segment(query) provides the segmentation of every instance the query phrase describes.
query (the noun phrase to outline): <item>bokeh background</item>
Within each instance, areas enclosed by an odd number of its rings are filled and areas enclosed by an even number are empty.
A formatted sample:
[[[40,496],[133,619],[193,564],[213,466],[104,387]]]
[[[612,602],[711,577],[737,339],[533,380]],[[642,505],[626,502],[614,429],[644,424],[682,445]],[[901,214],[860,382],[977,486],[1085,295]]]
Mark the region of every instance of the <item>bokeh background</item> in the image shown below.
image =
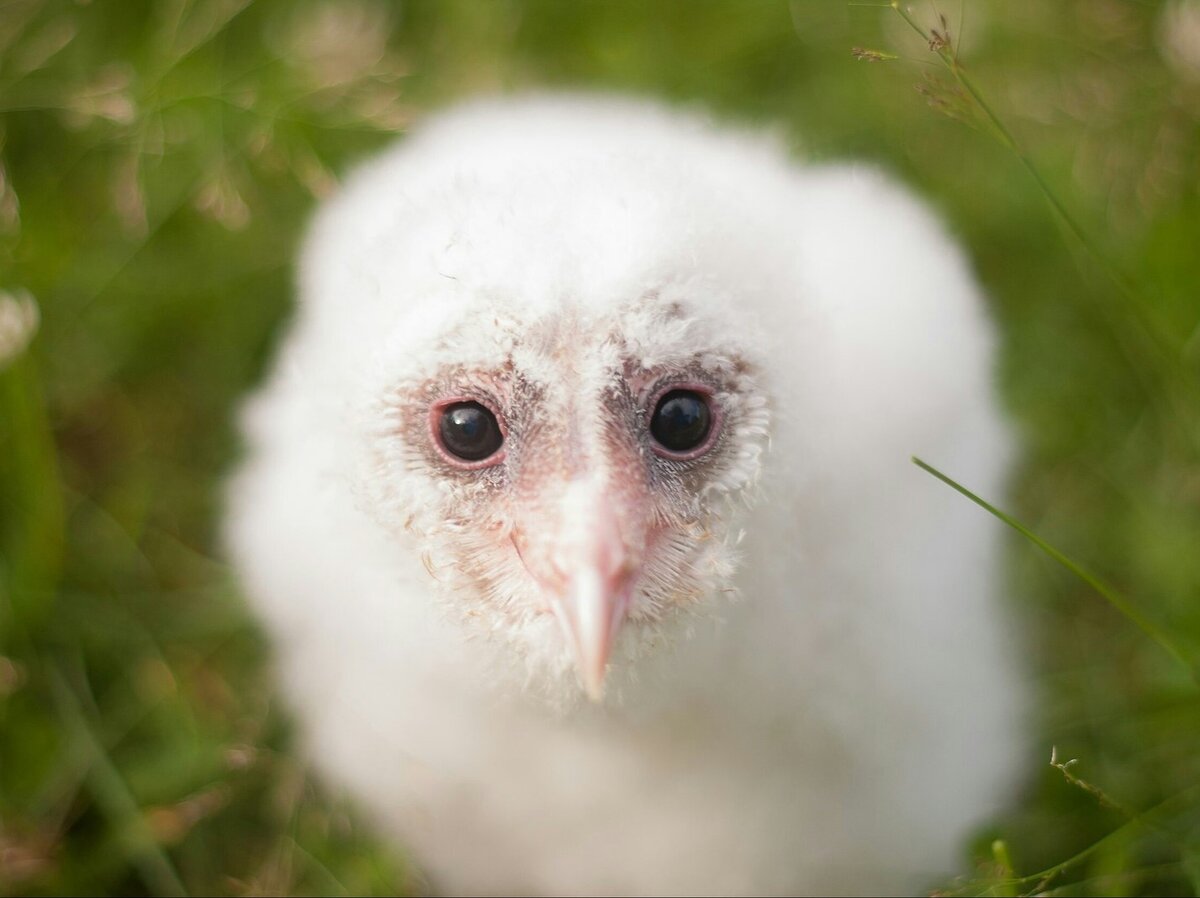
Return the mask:
[[[279,0],[0,0],[0,894],[119,893],[277,894],[406,892],[416,881],[402,858],[376,841],[352,807],[322,791],[291,751],[287,715],[272,698],[265,643],[246,614],[218,545],[221,481],[238,454],[237,402],[260,377],[289,309],[294,249],[310,211],[348,168],[452,99],[476,93],[555,85],[625,91],[701,105],[731,119],[778,129],[803,159],[864,159],[891,171],[929,198],[969,248],[1004,340],[998,383],[1024,449],[1009,495],[989,497],[1109,584],[1157,638],[1020,535],[1011,537],[1009,588],[1041,697],[1028,740],[1029,781],[1010,809],[963,848],[963,879],[929,888],[991,894],[1193,894],[1200,880],[1200,506],[1200,3],[1195,0],[915,0],[900,12],[883,2],[749,0],[666,2]]]

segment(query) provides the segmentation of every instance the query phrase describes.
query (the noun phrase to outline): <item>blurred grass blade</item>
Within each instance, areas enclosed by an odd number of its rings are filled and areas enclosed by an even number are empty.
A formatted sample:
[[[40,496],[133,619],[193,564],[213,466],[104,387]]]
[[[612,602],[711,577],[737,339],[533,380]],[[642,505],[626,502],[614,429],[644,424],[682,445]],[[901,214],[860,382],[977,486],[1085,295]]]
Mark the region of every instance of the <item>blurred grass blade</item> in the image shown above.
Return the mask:
[[[88,779],[92,794],[102,813],[110,819],[115,830],[124,836],[133,863],[151,892],[156,895],[185,896],[187,892],[168,856],[151,834],[136,800],[99,739],[93,731],[75,694],[60,671],[50,664],[47,671],[56,707],[65,728],[75,745],[84,746],[92,758]]]
[[[63,493],[57,463],[57,453],[44,405],[39,378],[32,358],[25,352],[0,367],[0,583],[7,599],[0,603],[0,643],[16,633],[31,633],[48,610],[56,587],[63,557],[64,533]]]
[[[1200,676],[1195,666],[1181,649],[1167,636],[1163,630],[1147,618],[1115,589],[1087,570],[1080,564],[1048,543],[1016,519],[992,505],[937,469],[914,455],[911,460],[917,466],[957,491],[1018,532],[1052,558],[1086,583],[1107,600],[1112,607],[1135,624],[1162,648],[1187,669],[1193,680],[1200,682]]]
[[[1200,850],[1191,850],[1184,853],[1183,866],[1188,879],[1195,893],[1200,895]]]
[[[1015,884],[1017,878],[1007,844],[1003,839],[997,839],[992,842],[991,849],[993,861],[997,872],[996,882],[989,891],[1000,898],[1015,898],[1019,893]]]

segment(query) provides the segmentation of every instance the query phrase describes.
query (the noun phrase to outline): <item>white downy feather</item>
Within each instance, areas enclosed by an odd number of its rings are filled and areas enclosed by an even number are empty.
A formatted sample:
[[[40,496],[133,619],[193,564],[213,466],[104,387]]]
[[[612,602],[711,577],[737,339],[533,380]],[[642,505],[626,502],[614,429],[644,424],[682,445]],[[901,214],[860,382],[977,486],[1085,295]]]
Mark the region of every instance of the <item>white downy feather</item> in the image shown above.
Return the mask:
[[[1012,635],[999,599],[1001,534],[989,518],[909,463],[917,453],[987,496],[1002,495],[1011,442],[992,395],[993,331],[964,256],[923,204],[870,167],[796,165],[773,140],[715,126],[696,115],[614,97],[549,96],[475,102],[440,115],[356,172],[319,214],[301,257],[299,306],[273,374],[245,411],[248,457],[231,486],[227,541],[252,602],[274,641],[280,685],[300,721],[306,749],[331,784],[349,789],[414,855],[438,892],[487,894],[643,894],[894,893],[915,891],[961,870],[965,838],[1012,799],[1021,760],[1023,690]],[[537,409],[594,424],[607,387],[630,356],[646,370],[698,364],[723,379],[723,461],[672,500],[686,526],[647,568],[641,605],[619,637],[603,705],[584,702],[563,641],[506,539],[502,477],[447,478],[431,467],[404,422],[430,378],[507,371],[538,387]],[[486,567],[487,583],[463,573]]]

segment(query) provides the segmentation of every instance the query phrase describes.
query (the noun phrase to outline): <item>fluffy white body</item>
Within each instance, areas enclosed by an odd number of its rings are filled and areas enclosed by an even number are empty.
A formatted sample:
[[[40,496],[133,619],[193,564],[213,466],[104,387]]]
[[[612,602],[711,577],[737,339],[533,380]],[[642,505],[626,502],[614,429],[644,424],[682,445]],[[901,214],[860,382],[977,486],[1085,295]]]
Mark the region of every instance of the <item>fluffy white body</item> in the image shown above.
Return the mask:
[[[966,837],[1012,799],[1020,758],[1022,690],[1016,654],[998,595],[1000,534],[987,516],[909,463],[917,453],[989,497],[1001,494],[1011,445],[992,395],[993,331],[964,257],[925,207],[876,171],[852,166],[799,168],[771,140],[717,128],[694,116],[631,101],[563,96],[476,103],[442,115],[357,172],[319,215],[302,256],[299,306],[272,378],[246,409],[249,456],[232,485],[227,539],[253,604],[273,637],[282,688],[300,720],[309,754],[330,782],[350,790],[411,852],[437,892],[494,894],[892,893],[917,890],[961,870]],[[668,549],[643,548],[626,623],[615,639],[603,703],[583,700],[568,646],[534,581],[522,533],[558,545],[626,480],[640,484],[622,510],[671,490],[670,511],[656,511]],[[639,384],[660,375],[706,382],[724,418],[712,460],[628,477],[620,471],[665,464],[635,446],[610,466],[597,425],[618,386],[636,407]],[[505,462],[482,472],[441,470],[417,421],[441,392],[470,392],[483,382],[509,422]],[[520,505],[510,494],[531,481],[540,499]]]

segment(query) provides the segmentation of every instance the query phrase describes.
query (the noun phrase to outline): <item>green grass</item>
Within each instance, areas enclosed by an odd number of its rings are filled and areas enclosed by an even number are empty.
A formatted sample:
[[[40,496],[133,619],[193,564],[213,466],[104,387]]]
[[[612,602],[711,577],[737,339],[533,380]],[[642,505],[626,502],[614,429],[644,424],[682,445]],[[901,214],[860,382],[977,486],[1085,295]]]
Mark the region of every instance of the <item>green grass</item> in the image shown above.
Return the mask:
[[[1025,449],[1009,496],[985,496],[1091,579],[1090,584],[1014,533],[1009,584],[1040,690],[1039,715],[1028,742],[1030,779],[1009,813],[979,833],[964,862],[976,875],[944,889],[986,894],[1191,894],[1200,888],[1200,694],[1192,676],[1200,646],[1200,69],[1167,63],[1160,23],[1170,4],[1121,0],[918,0],[898,11],[885,2],[439,2],[311,4],[279,0],[74,3],[0,0],[0,293],[26,288],[39,300],[43,324],[29,351],[0,370],[0,893],[386,893],[409,888],[409,873],[344,805],[321,792],[292,754],[286,714],[272,699],[262,640],[245,613],[215,543],[220,480],[236,458],[236,402],[259,379],[288,308],[293,250],[311,208],[339,174],[436,106],[479,90],[565,85],[630,91],[703,104],[739,121],[776,125],[806,159],[864,158],[895,172],[931,199],[970,250],[1004,339],[998,383]]]

